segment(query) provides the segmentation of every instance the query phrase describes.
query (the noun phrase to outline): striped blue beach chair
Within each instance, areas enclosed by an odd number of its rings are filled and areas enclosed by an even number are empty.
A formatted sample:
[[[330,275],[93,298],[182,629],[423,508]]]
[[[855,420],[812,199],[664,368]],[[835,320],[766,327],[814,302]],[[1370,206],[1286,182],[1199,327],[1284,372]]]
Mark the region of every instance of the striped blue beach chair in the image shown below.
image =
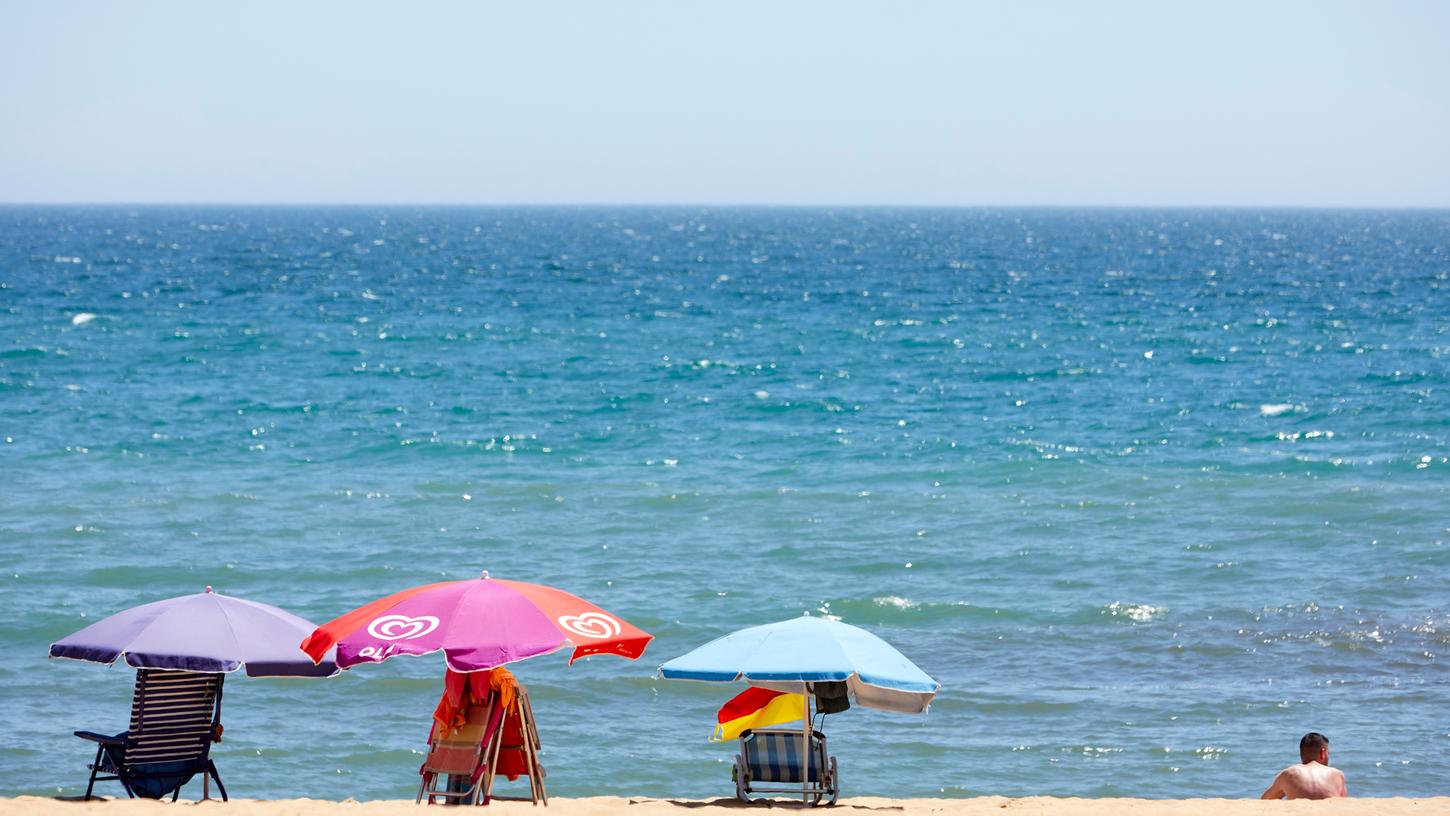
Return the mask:
[[[801,759],[802,732],[797,730],[758,729],[744,731],[740,738],[740,752],[736,758],[734,773],[737,798],[745,802],[751,801],[751,795],[764,793],[801,795],[814,805],[828,798],[830,804],[834,804],[840,794],[836,759],[828,754],[825,734],[813,730],[809,768],[809,785],[804,784]]]
[[[225,802],[227,795],[208,752],[218,733],[221,708],[222,675],[168,670],[142,669],[137,672],[129,730],[113,736],[77,730],[75,736],[98,743],[85,798],[90,799],[96,781],[119,781],[129,797],[158,799],[170,793],[174,802],[183,786],[198,773],[210,774]]]

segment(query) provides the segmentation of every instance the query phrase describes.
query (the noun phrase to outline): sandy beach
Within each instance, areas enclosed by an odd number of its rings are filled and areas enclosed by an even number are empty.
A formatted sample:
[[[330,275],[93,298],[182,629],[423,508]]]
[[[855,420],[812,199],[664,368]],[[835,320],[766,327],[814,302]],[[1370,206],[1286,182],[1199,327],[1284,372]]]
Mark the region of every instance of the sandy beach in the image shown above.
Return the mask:
[[[981,816],[1004,813],[1061,816],[1113,816],[1117,814],[1171,814],[1175,816],[1248,816],[1252,814],[1373,814],[1380,816],[1450,814],[1450,797],[1424,798],[1370,798],[1317,801],[1272,802],[1244,799],[1199,799],[1157,800],[1114,798],[1093,799],[1044,797],[983,797],[966,799],[911,799],[855,798],[845,800],[827,811],[842,816],[929,816]],[[60,812],[82,814],[144,814],[160,812],[169,807],[224,807],[236,816],[397,816],[419,812],[411,801],[332,802],[307,799],[214,801],[204,803],[113,800],[84,802],[39,797],[0,798],[0,816],[35,816]],[[644,798],[593,797],[551,800],[549,811],[541,811],[527,802],[499,801],[490,806],[492,814],[550,813],[554,816],[680,816],[691,812],[699,816],[724,816],[750,809],[801,809],[799,805],[775,803],[742,804],[732,799],[700,800],[671,800]]]

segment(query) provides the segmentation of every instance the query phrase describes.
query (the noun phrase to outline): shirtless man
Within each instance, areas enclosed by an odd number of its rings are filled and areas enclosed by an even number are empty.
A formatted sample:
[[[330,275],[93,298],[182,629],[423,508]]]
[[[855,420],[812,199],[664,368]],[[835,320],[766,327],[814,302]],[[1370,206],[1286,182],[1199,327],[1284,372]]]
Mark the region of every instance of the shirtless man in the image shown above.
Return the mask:
[[[1323,799],[1348,796],[1343,772],[1328,766],[1328,737],[1316,732],[1310,732],[1301,739],[1300,746],[1301,764],[1293,765],[1281,771],[1260,798],[1264,799]]]

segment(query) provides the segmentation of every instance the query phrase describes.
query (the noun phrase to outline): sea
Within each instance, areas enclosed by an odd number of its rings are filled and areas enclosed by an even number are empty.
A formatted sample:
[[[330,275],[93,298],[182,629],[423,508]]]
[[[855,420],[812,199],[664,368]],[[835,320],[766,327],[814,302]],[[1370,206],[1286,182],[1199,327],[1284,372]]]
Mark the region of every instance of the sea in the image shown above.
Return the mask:
[[[532,694],[552,796],[731,797],[734,745],[709,743],[719,705],[743,687],[659,679],[658,664],[733,630],[803,615],[829,616],[879,634],[943,685],[929,711],[917,717],[857,707],[824,720],[845,796],[1256,797],[1296,755],[1301,734],[1322,731],[1353,796],[1450,795],[1450,211],[1409,210],[295,206],[3,206],[0,223],[0,795],[78,796],[94,749],[71,732],[124,730],[135,670],[48,658],[48,644],[116,610],[204,589],[277,605],[319,623],[408,586],[480,575],[549,584],[582,596],[655,635],[642,658],[539,656],[511,667]],[[439,654],[361,666],[324,680],[228,678],[222,740],[211,752],[231,796],[244,798],[411,799],[444,669]]]

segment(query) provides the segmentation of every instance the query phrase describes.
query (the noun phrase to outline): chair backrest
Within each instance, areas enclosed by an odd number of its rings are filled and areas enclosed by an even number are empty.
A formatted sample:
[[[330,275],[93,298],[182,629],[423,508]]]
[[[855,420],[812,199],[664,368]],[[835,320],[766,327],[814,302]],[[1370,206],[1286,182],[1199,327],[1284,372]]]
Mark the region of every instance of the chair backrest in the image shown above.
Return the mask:
[[[138,669],[130,723],[124,757],[128,765],[203,759],[208,755],[214,727],[220,716],[222,675],[168,670]]]
[[[491,727],[497,729],[497,723],[493,723],[494,708],[491,695],[489,703],[472,703],[464,708],[465,724],[444,734],[441,724],[435,724],[429,752],[423,763],[421,771],[442,774],[473,775],[481,764],[486,741],[490,735]]]
[[[801,752],[802,732],[793,730],[760,730],[747,730],[741,736],[741,749],[753,781],[767,783],[802,783]],[[821,777],[821,772],[826,762],[824,735],[815,730],[811,738],[810,780],[816,783]]]

